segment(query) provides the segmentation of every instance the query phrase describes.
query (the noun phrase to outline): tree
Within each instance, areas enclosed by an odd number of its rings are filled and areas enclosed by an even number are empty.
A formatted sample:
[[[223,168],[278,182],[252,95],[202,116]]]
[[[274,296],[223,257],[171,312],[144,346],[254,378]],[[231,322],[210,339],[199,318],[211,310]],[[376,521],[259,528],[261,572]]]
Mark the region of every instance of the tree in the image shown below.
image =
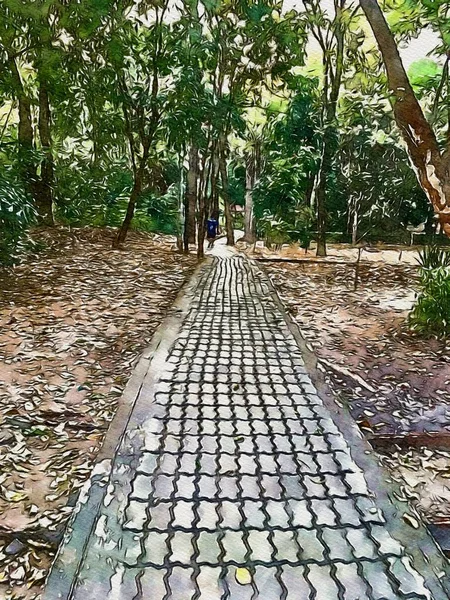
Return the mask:
[[[389,105],[384,95],[378,94],[374,88],[371,95],[354,90],[343,94],[340,112],[340,143],[335,159],[336,188],[335,195],[339,201],[333,216],[334,226],[350,232],[354,245],[366,237],[370,238],[393,235],[398,238],[406,233],[406,225],[410,224],[417,225],[427,220],[428,215],[426,198],[408,166],[406,154],[395,129]],[[346,223],[342,222],[345,213]],[[371,124],[369,129],[367,123]]]
[[[262,156],[264,139],[263,133],[254,129],[249,132],[245,150],[245,169],[246,175],[245,198],[244,229],[244,239],[249,243],[254,243],[256,240],[256,232],[254,212],[254,208],[253,193],[260,176],[262,168]]]
[[[112,38],[107,57],[117,71],[117,82],[119,93],[116,100],[120,105],[123,112],[125,133],[128,141],[133,174],[133,184],[125,216],[114,242],[114,247],[118,247],[124,242],[135,212],[136,204],[143,191],[145,173],[151,153],[155,151],[158,130],[165,108],[165,102],[167,91],[164,87],[170,86],[171,60],[176,50],[171,35],[171,25],[165,22],[170,0],[165,0],[160,4],[155,5],[142,2],[136,8],[139,16],[136,24],[129,17],[129,6],[127,2],[115,17],[118,23],[117,35]],[[142,20],[146,23],[145,27],[135,27]]]
[[[58,50],[53,48],[52,41],[57,21],[54,4],[39,2],[37,7],[30,7],[17,3],[7,2],[2,6],[0,14],[0,50],[3,55],[7,72],[5,77],[13,99],[17,101],[19,122],[18,129],[19,157],[19,170],[24,185],[34,200],[40,222],[46,225],[54,225],[53,206],[54,173],[52,153],[50,95],[51,79],[48,66]],[[27,63],[33,65],[37,75],[38,117],[38,128],[40,147],[40,152],[37,151],[37,133],[33,125],[32,106],[34,102],[33,93],[33,84],[29,81],[25,81],[21,69]]]
[[[331,19],[321,7],[319,0],[303,0],[308,13],[308,19],[312,33],[316,39],[322,51],[323,74],[322,99],[322,119],[323,135],[321,160],[315,187],[315,198],[317,213],[317,256],[326,256],[326,244],[327,214],[326,203],[327,181],[331,170],[336,144],[337,129],[336,120],[338,102],[344,71],[346,16],[345,18],[346,0],[333,0],[334,13]]]
[[[319,168],[321,153],[321,139],[320,96],[318,92],[318,79],[298,75],[290,83],[294,94],[287,107],[280,111],[268,107],[269,117],[264,129],[263,166],[254,194],[255,214],[259,219],[264,214],[270,214],[276,219],[282,219],[287,222],[289,227],[294,231],[298,209],[311,206],[312,187]]]
[[[447,139],[441,148],[435,132],[425,116],[409,80],[400,56],[396,41],[379,6],[377,0],[360,0],[360,4],[372,29],[382,56],[386,70],[389,88],[392,94],[393,109],[396,122],[406,144],[409,157],[420,184],[432,205],[443,232],[450,237],[450,122],[447,131]],[[438,0],[437,4],[447,16],[447,23],[450,9],[447,3]]]

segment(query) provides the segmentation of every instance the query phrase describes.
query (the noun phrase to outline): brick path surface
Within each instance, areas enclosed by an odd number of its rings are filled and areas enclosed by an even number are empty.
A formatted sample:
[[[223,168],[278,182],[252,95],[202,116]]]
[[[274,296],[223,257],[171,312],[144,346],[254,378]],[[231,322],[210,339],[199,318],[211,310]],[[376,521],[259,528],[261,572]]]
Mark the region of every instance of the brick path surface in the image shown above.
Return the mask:
[[[132,414],[125,437],[114,460],[111,479],[91,533],[84,548],[83,559],[68,596],[73,600],[198,600],[416,600],[430,598],[420,575],[416,572],[400,544],[388,534],[382,514],[370,496],[364,476],[351,457],[349,447],[328,413],[306,372],[300,350],[258,269],[244,257],[219,258],[202,276],[192,305],[163,369],[153,397],[147,399],[145,419]]]

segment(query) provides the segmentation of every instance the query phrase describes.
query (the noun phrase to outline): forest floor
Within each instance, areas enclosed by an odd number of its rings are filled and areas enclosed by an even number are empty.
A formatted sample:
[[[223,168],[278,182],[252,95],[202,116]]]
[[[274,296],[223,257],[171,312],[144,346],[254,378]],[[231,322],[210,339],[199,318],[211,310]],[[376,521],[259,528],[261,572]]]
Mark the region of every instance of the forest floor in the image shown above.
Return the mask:
[[[404,520],[413,527],[418,527],[417,518],[421,517],[428,524],[450,525],[450,352],[450,343],[431,339],[424,340],[409,330],[407,323],[408,313],[414,302],[418,286],[417,251],[413,249],[392,248],[375,252],[363,252],[355,291],[355,260],[359,251],[334,245],[327,260],[350,261],[346,264],[319,263],[310,253],[304,262],[265,262],[264,266],[278,290],[283,301],[298,323],[307,342],[319,359],[319,364],[340,403],[347,406],[356,421],[378,450],[381,461],[388,469],[399,490],[398,499],[405,502]],[[274,255],[265,249],[246,250],[251,257],[305,258],[304,252],[294,248]]]
[[[123,389],[139,356],[170,308],[179,289],[195,267],[195,258],[177,255],[172,238],[131,233],[124,251],[111,250],[112,230],[79,229],[75,230],[44,230],[35,234],[47,250],[13,268],[0,270],[0,459],[0,598],[29,599],[37,597],[79,490],[88,476]]]

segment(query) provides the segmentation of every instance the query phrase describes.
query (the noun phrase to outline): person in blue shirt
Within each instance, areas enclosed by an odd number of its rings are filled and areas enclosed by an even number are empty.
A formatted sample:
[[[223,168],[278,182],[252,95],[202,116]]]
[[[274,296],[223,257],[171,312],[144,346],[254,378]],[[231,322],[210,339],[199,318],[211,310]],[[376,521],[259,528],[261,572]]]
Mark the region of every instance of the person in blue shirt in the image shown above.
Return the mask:
[[[214,243],[217,236],[219,227],[219,223],[217,219],[212,217],[207,220],[207,231],[208,249],[214,248],[213,247]]]

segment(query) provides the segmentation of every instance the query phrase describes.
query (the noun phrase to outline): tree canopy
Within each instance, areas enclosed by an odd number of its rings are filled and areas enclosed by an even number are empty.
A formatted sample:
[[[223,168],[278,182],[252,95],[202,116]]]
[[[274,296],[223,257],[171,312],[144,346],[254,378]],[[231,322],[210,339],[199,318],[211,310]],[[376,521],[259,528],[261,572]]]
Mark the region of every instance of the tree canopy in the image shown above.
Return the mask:
[[[6,0],[0,5],[0,217],[2,261],[14,260],[27,229],[33,224],[110,225],[118,228],[115,245],[123,245],[129,226],[177,234],[185,249],[198,238],[200,256],[207,217],[224,215],[228,242],[233,243],[232,206],[247,203],[245,226],[249,238],[275,228],[283,240],[316,238],[322,255],[330,232],[342,240],[396,236],[401,240],[406,226],[426,222],[429,231],[436,221],[444,233],[450,231],[449,51],[450,47],[449,10],[447,1],[378,0],[303,0],[288,10],[276,0],[84,0],[78,3],[44,0],[28,3]],[[432,31],[436,41],[435,51],[406,68],[401,59],[401,48],[424,31]]]

